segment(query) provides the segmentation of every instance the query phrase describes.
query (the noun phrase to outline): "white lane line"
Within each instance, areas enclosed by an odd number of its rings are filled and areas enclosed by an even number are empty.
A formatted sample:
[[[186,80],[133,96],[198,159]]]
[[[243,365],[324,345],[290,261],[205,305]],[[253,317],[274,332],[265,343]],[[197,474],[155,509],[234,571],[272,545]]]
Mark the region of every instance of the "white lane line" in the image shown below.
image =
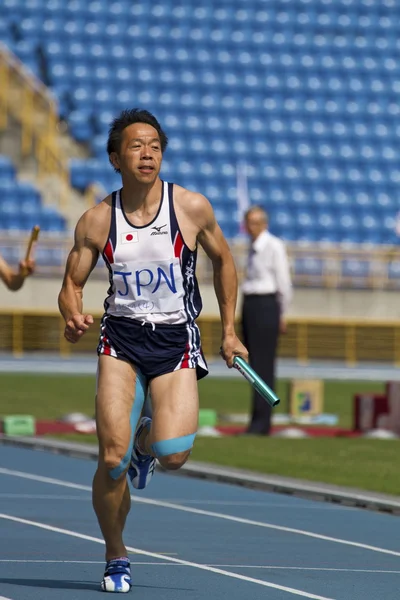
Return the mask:
[[[326,567],[306,567],[286,566],[264,565],[247,565],[225,564],[204,564],[203,566],[222,568],[258,569],[273,570],[285,570],[308,571],[335,572],[358,573],[389,574],[400,574],[400,570],[359,569],[332,568]],[[0,563],[19,563],[28,564],[32,563],[37,564],[76,564],[80,565],[93,564],[99,564],[104,565],[104,561],[74,560],[37,560],[29,559],[23,560],[19,559],[0,559]],[[134,561],[130,560],[131,565],[140,565],[168,567],[181,567],[186,565],[157,562],[139,561]]]
[[[0,600],[12,600],[3,596],[0,596]]]
[[[69,500],[67,501],[73,500],[84,501],[86,502],[91,500],[90,496],[82,496],[84,495],[78,496],[61,495],[41,494],[22,494],[0,493],[0,499],[25,499],[30,500],[35,499],[48,500],[46,499],[53,500]]]
[[[267,523],[200,509],[193,508],[167,502],[132,496],[134,502],[186,512],[194,514],[216,518],[247,525],[295,534],[301,535],[312,538],[368,550],[379,553],[392,555],[400,557],[400,552],[378,547],[324,535],[304,530]],[[0,468],[0,474],[4,474],[59,486],[91,492],[91,487],[84,485],[32,474]]]
[[[299,567],[285,566],[263,565],[235,565],[217,564],[213,564],[214,567],[250,569],[282,570],[311,571],[336,572],[361,573],[371,573],[394,574],[400,574],[400,569],[399,571],[395,570],[352,569],[339,568],[311,567]]]
[[[296,510],[321,511],[339,511],[356,510],[355,508],[346,506],[332,506],[328,505],[316,506],[311,505],[309,506],[302,505],[298,506],[294,504],[284,503],[253,502],[220,501],[208,500],[197,500],[175,499],[173,498],[168,501],[172,503],[177,503],[184,506],[189,505],[208,505],[240,507],[248,507],[277,508],[290,508]]]
[[[30,474],[25,472],[16,471],[0,467],[0,474],[18,477],[21,478],[49,484],[56,485],[72,489],[83,490],[81,491],[91,492],[91,486],[83,485],[43,476]]]
[[[317,510],[332,511],[357,510],[352,507],[328,506],[294,506],[294,504],[269,503],[263,502],[237,502],[233,501],[193,500],[170,499],[169,503],[179,503],[180,506],[193,505],[212,505],[221,506],[244,507],[285,508],[294,508],[297,510],[309,510],[313,511]],[[0,499],[26,499],[72,500],[91,501],[91,496],[76,496],[44,494],[0,493]]]
[[[228,577],[270,588],[277,589],[291,594],[308,598],[315,600],[334,600],[334,599],[308,593],[304,591],[253,578],[201,564],[170,557],[165,555],[146,551],[136,548],[127,546],[127,551],[150,557],[214,573]],[[93,542],[104,545],[104,541],[102,539],[90,536],[73,531],[51,526],[38,522],[25,519],[2,513],[0,513],[0,519],[8,520],[14,522],[32,526],[49,531]]]
[[[37,564],[71,564],[105,564],[105,561],[95,561],[81,560],[83,561],[75,560],[47,560],[29,559],[21,560],[19,557],[14,559],[0,559],[0,563],[17,563],[17,564],[21,563],[28,564],[32,563]],[[163,564],[164,567],[164,563],[150,563],[153,564]],[[140,562],[139,564],[145,564]]]

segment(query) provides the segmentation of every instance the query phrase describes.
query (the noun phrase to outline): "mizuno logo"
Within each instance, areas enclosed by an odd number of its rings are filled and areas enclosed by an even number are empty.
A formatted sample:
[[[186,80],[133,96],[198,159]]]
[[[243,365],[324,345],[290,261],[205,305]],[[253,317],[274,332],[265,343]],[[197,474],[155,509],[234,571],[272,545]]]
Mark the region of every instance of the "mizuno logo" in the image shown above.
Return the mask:
[[[166,231],[161,231],[163,228],[167,226],[167,224],[165,224],[161,226],[154,226],[150,229],[156,230],[152,232],[151,235],[161,235],[166,234],[167,236],[168,232]]]

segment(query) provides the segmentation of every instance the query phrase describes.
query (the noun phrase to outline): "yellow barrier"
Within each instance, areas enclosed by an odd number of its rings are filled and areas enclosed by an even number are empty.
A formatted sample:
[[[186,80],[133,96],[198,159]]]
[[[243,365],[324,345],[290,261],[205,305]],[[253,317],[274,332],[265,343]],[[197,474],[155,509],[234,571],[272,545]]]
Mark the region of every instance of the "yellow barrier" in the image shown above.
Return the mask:
[[[299,318],[288,320],[288,330],[286,335],[280,336],[279,357],[295,359],[302,364],[317,359],[325,359],[343,361],[349,366],[365,361],[389,363],[400,366],[400,321],[391,322],[381,321],[362,321],[335,319],[328,320]],[[101,315],[96,315],[94,324],[77,345],[68,344],[63,336],[64,322],[57,313],[29,311],[0,311],[0,352],[12,354],[17,357],[27,352],[55,353],[66,358],[75,354],[88,353],[95,355],[98,339]],[[219,318],[203,318],[197,320],[201,331],[203,349],[206,357],[214,357],[219,354],[221,327]]]
[[[24,68],[23,64],[11,53],[7,50],[5,46],[0,44],[0,130],[5,130],[11,119],[15,119],[21,128],[20,150],[22,158],[34,154],[37,160],[39,180],[52,176],[57,176],[57,184],[54,188],[55,200],[58,200],[60,206],[64,206],[68,192],[69,176],[67,163],[58,142],[57,133],[58,114],[55,102],[45,86]]]

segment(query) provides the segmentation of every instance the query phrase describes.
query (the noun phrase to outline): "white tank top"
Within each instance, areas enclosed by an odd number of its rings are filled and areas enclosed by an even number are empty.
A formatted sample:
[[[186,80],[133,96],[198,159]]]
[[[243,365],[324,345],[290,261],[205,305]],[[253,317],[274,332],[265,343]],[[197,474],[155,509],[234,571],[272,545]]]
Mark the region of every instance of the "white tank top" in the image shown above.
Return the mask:
[[[121,200],[121,190],[113,193],[112,200],[112,214],[109,238],[103,252],[103,257],[109,270],[110,287],[109,294],[104,303],[106,314],[121,317],[135,318],[145,322],[172,324],[184,323],[195,320],[201,309],[201,301],[195,276],[196,252],[191,251],[184,243],[177,221],[173,205],[173,185],[162,181],[162,193],[159,209],[153,220],[145,226],[135,226],[130,223],[125,214]]]

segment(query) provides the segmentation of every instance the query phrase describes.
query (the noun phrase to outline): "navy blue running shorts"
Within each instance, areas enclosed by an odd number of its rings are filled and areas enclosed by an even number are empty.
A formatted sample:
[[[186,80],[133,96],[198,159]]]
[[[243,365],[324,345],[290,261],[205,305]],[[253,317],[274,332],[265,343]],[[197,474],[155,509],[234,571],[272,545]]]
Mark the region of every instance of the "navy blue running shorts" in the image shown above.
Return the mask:
[[[208,375],[208,368],[201,349],[199,328],[194,322],[174,325],[160,324],[154,324],[124,317],[116,317],[107,315],[102,318],[100,337],[97,351],[98,355],[105,354],[132,363],[149,379],[171,372],[186,368],[195,368],[198,380]]]

